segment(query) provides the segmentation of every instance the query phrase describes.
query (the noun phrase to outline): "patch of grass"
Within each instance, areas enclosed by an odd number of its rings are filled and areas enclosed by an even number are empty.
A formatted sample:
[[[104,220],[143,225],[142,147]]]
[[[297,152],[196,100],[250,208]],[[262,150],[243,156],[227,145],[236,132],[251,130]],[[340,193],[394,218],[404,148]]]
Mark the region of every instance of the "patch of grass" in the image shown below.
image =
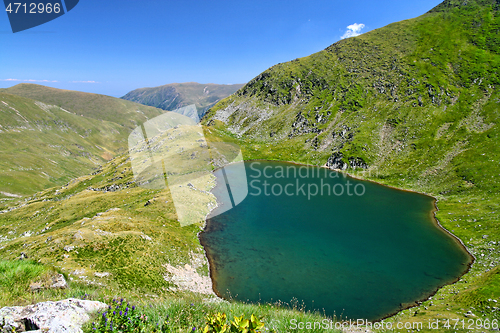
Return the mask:
[[[287,332],[291,330],[295,322],[312,323],[322,323],[323,326],[310,329],[292,329],[297,332],[339,332],[334,329],[325,329],[328,319],[318,313],[306,312],[296,307],[290,309],[280,304],[246,304],[235,302],[227,302],[223,301],[209,302],[193,294],[185,294],[180,297],[169,297],[151,300],[129,298],[123,299],[116,296],[114,300],[108,299],[104,301],[112,308],[107,310],[106,316],[123,317],[126,308],[130,308],[128,312],[130,317],[130,310],[133,305],[137,306],[134,310],[134,317],[137,317],[136,323],[137,331],[156,332],[201,332],[207,324],[207,316],[212,316],[218,313],[225,313],[230,320],[235,316],[249,318],[252,314],[266,324],[263,332]],[[84,332],[101,331],[105,321],[102,313],[94,316],[93,323],[89,322],[84,328]],[[332,324],[327,325],[336,325],[334,320]],[[121,309],[122,315],[118,315]],[[110,320],[108,319],[108,331]]]
[[[7,300],[15,300],[28,293],[30,283],[38,279],[42,278],[43,275],[49,273],[50,269],[47,267],[31,260],[24,260],[10,261],[2,260],[0,263],[0,292],[2,295],[2,299]]]
[[[487,313],[495,319],[500,319],[500,314],[494,308],[498,309],[500,305],[500,271],[497,267],[480,278],[482,281],[472,288],[464,292],[457,296],[457,300],[470,308]]]

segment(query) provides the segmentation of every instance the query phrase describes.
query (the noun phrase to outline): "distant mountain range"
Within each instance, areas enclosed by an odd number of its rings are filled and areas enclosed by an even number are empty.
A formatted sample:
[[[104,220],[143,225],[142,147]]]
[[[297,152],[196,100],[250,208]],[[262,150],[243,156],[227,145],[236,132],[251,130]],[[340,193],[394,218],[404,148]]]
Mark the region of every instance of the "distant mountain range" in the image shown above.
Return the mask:
[[[229,96],[234,93],[239,89],[245,85],[241,84],[225,85],[215,84],[202,84],[190,82],[188,83],[174,83],[152,88],[142,88],[131,91],[121,98],[123,99],[169,111],[173,111],[179,108],[193,104],[197,107],[200,118],[205,114],[207,110],[213,106],[219,101]]]

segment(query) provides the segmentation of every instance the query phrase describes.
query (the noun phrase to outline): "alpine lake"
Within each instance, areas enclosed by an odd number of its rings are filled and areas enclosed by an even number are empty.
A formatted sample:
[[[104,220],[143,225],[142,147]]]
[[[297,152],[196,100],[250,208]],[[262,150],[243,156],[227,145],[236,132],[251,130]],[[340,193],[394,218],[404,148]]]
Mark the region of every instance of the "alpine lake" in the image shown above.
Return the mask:
[[[472,259],[459,240],[440,227],[434,217],[435,199],[425,195],[395,189],[371,182],[354,179],[342,173],[324,168],[270,161],[246,161],[244,165],[246,186],[240,181],[237,187],[232,181],[241,170],[241,164],[231,164],[215,172],[218,184],[212,191],[218,199],[218,207],[208,216],[205,229],[199,236],[209,259],[211,276],[216,293],[223,298],[255,303],[277,303],[296,308],[320,312],[338,319],[366,319],[372,321],[380,320],[431,296],[442,286],[454,282],[469,269]],[[232,197],[245,197],[239,204]]]

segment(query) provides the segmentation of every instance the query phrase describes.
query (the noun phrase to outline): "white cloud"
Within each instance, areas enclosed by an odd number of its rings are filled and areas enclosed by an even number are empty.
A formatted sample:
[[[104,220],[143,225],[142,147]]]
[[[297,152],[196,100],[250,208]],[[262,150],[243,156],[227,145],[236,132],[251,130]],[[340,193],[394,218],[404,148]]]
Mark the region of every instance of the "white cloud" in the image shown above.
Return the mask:
[[[342,39],[344,39],[361,35],[361,30],[365,28],[365,24],[361,24],[355,23],[353,24],[348,26],[347,29],[348,29],[341,38]]]
[[[28,80],[24,80],[22,81],[29,82],[49,82],[54,83],[59,81],[49,80],[36,80],[30,79]]]
[[[0,79],[0,81],[20,82],[38,82],[55,83],[59,81],[49,80],[42,80],[26,79],[28,80],[13,79],[9,78],[11,79]]]

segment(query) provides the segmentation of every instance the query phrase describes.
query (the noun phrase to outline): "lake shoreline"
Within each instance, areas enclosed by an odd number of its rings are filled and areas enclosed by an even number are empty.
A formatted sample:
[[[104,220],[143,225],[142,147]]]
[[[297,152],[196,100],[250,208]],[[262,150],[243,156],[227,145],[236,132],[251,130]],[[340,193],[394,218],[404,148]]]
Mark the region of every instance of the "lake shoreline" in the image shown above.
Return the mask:
[[[208,265],[209,277],[211,281],[212,289],[213,293],[222,301],[228,301],[218,292],[217,285],[215,274],[215,266],[213,262],[213,256],[209,254],[208,245],[202,240],[201,235],[206,232],[207,228],[210,228],[208,221],[209,217],[212,213],[214,211],[223,204],[219,200],[215,194],[213,194],[213,190],[219,186],[223,186],[219,183],[219,178],[215,177],[214,186],[208,191],[215,196],[216,200],[215,206],[209,211],[205,217],[203,228],[198,232],[197,237],[203,249],[206,261]],[[213,174],[223,167],[220,167],[213,170],[212,173]],[[236,163],[243,163],[241,162],[233,162]]]
[[[389,188],[400,191],[409,192],[430,197],[433,201],[433,208],[430,212],[430,216],[433,224],[454,240],[467,254],[470,260],[465,271],[455,279],[442,284],[435,289],[431,294],[427,294],[411,303],[403,304],[398,310],[372,322],[379,322],[392,317],[402,311],[419,306],[422,302],[431,299],[441,288],[455,283],[460,280],[463,276],[469,272],[476,259],[471,253],[460,238],[455,235],[443,226],[441,224],[437,218],[436,215],[439,210],[438,203],[439,200],[429,193],[424,193],[409,189],[403,189],[351,174],[344,170],[332,169],[324,165],[320,166],[301,163],[290,161],[255,159],[253,160],[246,160],[242,163],[251,162],[277,162],[286,163],[298,166],[302,166],[326,169],[341,174],[346,178],[348,177],[357,180],[366,181]],[[206,258],[208,262],[210,278],[212,282],[212,288],[215,294],[221,299],[226,300],[217,290],[216,271],[214,263],[214,259],[207,249],[207,246],[200,236],[211,227],[208,222],[208,218],[213,211],[219,207],[219,202],[217,198],[217,205],[207,214],[203,228],[198,234],[199,241],[204,250]],[[220,184],[218,183],[209,191],[212,191]],[[313,310],[319,313],[321,310]]]

